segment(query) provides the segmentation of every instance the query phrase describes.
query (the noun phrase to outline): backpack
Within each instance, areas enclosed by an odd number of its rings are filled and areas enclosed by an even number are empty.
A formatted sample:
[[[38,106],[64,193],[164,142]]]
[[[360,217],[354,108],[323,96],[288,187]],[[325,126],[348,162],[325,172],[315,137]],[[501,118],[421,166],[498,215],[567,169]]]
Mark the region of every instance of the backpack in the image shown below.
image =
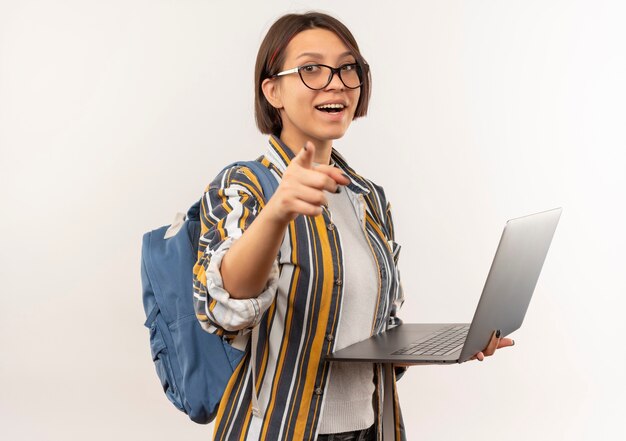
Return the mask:
[[[180,410],[184,412],[196,423],[207,424],[215,418],[220,401],[230,377],[245,354],[220,336],[204,331],[195,316],[193,301],[193,268],[197,259],[200,230],[200,200],[188,210],[185,220],[180,213],[173,224],[145,233],[143,237],[141,267],[141,276],[144,308],[147,318],[144,325],[149,329],[152,358],[163,389],[168,399]],[[266,200],[270,198],[278,187],[278,183],[268,168],[256,161],[234,163],[224,169],[240,165],[251,169],[261,184]]]

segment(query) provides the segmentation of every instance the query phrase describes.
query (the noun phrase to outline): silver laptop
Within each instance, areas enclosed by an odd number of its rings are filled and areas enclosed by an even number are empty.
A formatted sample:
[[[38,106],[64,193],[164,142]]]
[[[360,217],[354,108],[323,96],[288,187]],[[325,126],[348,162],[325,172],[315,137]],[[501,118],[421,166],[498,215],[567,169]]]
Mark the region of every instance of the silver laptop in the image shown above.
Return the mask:
[[[551,210],[510,220],[506,224],[471,324],[456,323],[442,324],[402,324],[387,331],[328,355],[326,359],[330,361],[363,361],[385,363],[460,363],[469,360],[474,354],[485,349],[494,331],[499,329],[502,336],[507,336],[521,326],[561,214],[561,207]]]

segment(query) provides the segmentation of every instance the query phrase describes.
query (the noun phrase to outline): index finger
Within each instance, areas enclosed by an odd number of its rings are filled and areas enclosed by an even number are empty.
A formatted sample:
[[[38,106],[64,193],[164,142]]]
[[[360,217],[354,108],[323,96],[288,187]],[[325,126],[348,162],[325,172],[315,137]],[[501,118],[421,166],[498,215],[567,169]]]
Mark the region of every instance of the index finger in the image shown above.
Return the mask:
[[[308,140],[298,154],[295,157],[293,161],[300,165],[302,167],[308,169],[313,169],[313,159],[315,155],[315,147],[313,143]]]

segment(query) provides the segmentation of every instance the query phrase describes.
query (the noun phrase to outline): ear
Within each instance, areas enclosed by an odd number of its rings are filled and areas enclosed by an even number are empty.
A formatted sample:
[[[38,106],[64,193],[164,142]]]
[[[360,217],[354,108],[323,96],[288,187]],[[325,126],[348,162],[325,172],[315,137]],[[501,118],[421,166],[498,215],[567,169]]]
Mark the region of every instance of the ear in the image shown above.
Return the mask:
[[[272,79],[266,78],[262,83],[262,90],[264,95],[267,100],[274,108],[279,109],[283,108],[282,100],[280,92],[280,88],[278,82]]]

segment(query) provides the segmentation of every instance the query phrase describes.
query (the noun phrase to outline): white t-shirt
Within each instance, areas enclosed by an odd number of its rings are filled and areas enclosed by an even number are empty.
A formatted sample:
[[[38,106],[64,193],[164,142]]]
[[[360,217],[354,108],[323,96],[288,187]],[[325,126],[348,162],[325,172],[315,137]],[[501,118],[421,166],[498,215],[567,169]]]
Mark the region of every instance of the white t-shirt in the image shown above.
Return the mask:
[[[373,255],[346,189],[342,187],[341,194],[326,194],[331,218],[339,233],[343,255],[344,274],[342,306],[335,346],[335,351],[370,337],[377,301],[379,280]],[[374,424],[373,394],[375,389],[373,381],[373,363],[332,362],[319,427],[319,434],[338,433],[364,429]]]

